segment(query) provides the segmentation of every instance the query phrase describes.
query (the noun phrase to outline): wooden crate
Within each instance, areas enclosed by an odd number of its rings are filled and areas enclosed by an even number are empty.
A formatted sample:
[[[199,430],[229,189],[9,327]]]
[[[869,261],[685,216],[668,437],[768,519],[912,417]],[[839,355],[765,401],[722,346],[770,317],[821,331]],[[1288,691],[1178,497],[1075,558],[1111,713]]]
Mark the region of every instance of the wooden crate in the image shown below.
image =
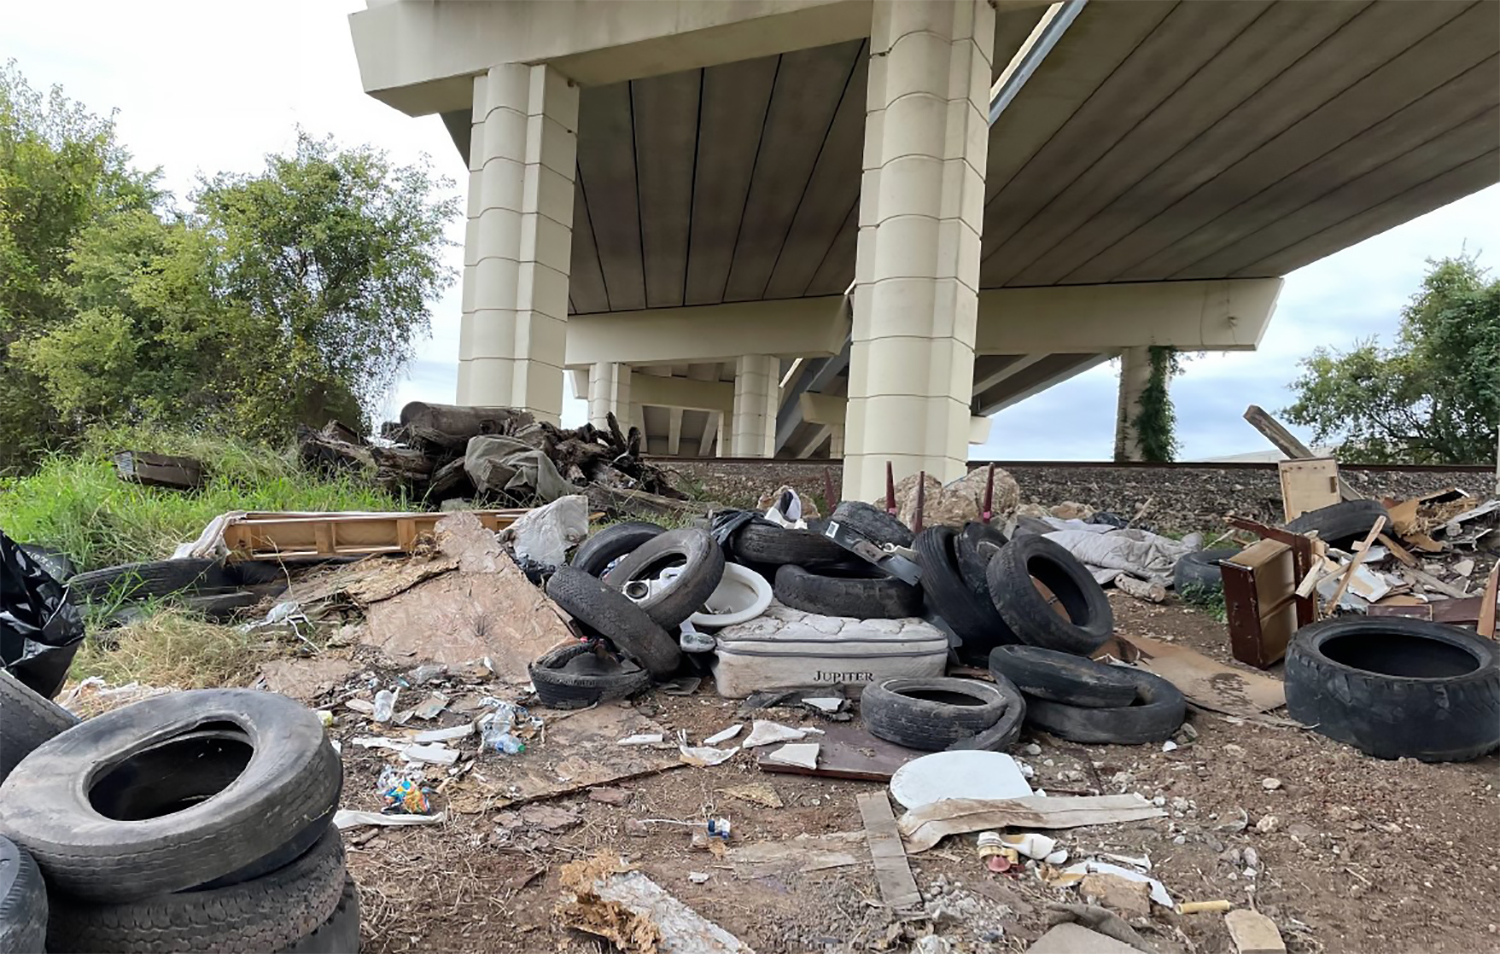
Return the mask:
[[[120,479],[144,485],[184,490],[192,490],[201,487],[205,481],[202,463],[193,458],[126,450],[114,455],[113,459]]]
[[[224,530],[224,543],[237,559],[285,559],[302,557],[363,556],[413,551],[421,540],[432,537],[436,522],[448,514],[421,512],[417,513],[250,513],[229,523]],[[471,511],[487,529],[497,531],[506,528],[528,510],[522,509]]]

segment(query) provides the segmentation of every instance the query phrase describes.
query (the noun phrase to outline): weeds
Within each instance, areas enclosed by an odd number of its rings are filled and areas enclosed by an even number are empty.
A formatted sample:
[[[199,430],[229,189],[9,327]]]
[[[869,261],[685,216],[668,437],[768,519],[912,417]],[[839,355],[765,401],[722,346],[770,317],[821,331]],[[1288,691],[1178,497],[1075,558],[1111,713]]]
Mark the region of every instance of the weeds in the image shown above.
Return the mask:
[[[107,631],[109,646],[92,634],[78,650],[69,677],[78,680],[97,675],[113,686],[134,682],[155,686],[171,686],[184,689],[250,685],[258,675],[260,663],[283,654],[280,648],[266,642],[264,637],[242,633],[236,627],[213,624],[182,609],[163,605],[144,605],[142,618],[124,627]]]
[[[1195,585],[1187,587],[1178,593],[1183,602],[1202,612],[1207,614],[1220,623],[1227,623],[1227,613],[1223,591],[1215,587]]]
[[[363,484],[356,474],[330,478],[304,472],[290,455],[226,437],[147,430],[116,430],[92,432],[77,453],[48,457],[33,475],[0,481],[0,528],[19,541],[53,547],[66,553],[83,570],[167,557],[180,542],[194,539],[212,518],[227,511],[405,510],[405,502]],[[188,493],[127,483],[117,477],[109,455],[124,448],[197,457],[204,463],[209,479],[201,490]]]

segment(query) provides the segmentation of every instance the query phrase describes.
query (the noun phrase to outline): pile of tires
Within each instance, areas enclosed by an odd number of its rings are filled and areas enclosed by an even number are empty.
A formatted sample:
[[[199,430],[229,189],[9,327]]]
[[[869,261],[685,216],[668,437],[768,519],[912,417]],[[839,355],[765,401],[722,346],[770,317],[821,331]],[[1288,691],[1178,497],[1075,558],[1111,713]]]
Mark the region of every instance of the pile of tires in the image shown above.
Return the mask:
[[[332,821],[342,788],[342,767],[315,714],[282,695],[241,689],[202,690],[161,695],[76,724],[49,710],[44,699],[17,699],[16,685],[0,677],[0,750],[15,738],[14,711],[31,713],[20,733],[22,745],[37,743],[10,770],[0,789],[0,950],[53,952],[246,950],[288,952],[357,951],[359,934],[358,890],[345,867],[342,840]]]
[[[1183,694],[1169,681],[1145,670],[1107,665],[1083,656],[1032,646],[1011,645],[996,648],[991,654],[988,667],[995,678],[1013,682],[1025,700],[1027,725],[1058,737],[1082,743],[1143,744],[1168,740],[1181,727],[1187,710]]]

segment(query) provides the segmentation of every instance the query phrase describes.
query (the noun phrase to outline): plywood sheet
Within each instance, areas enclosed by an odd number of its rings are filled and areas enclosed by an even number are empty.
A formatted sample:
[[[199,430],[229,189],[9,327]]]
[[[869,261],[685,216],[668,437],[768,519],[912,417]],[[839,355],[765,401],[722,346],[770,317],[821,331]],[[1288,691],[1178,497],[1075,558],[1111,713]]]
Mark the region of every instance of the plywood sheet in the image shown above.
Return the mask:
[[[762,752],[756,761],[762,771],[870,781],[889,781],[895,771],[908,762],[927,753],[905,748],[876,738],[863,729],[850,725],[829,725],[817,739],[820,745],[817,768],[811,770],[795,766],[767,761],[768,752]]]
[[[1336,459],[1328,457],[1280,461],[1278,467],[1283,503],[1284,519],[1289,522],[1304,513],[1339,503],[1341,498],[1338,487],[1338,467]]]

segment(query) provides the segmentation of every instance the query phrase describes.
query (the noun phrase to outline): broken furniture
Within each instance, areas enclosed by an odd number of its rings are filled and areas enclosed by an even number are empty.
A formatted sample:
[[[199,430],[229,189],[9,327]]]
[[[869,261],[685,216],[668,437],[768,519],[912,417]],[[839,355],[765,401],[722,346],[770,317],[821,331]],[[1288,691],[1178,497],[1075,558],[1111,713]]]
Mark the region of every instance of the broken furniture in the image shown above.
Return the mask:
[[[1220,563],[1232,653],[1237,660],[1264,669],[1281,659],[1292,636],[1299,627],[1311,624],[1315,619],[1314,596],[1298,594],[1298,582],[1305,578],[1314,565],[1312,541],[1307,537],[1237,518],[1230,518],[1229,524],[1262,537],[1260,541]]]

